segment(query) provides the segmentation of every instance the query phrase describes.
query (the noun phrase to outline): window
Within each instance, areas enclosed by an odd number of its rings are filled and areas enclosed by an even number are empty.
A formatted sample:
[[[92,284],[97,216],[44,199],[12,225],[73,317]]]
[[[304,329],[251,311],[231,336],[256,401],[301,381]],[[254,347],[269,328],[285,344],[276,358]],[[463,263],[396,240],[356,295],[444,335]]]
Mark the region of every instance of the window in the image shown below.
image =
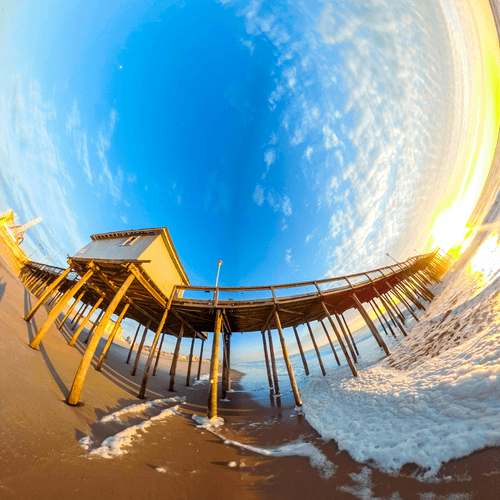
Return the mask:
[[[140,236],[131,236],[133,237],[129,237],[126,241],[121,244],[121,246],[130,246],[140,238]]]

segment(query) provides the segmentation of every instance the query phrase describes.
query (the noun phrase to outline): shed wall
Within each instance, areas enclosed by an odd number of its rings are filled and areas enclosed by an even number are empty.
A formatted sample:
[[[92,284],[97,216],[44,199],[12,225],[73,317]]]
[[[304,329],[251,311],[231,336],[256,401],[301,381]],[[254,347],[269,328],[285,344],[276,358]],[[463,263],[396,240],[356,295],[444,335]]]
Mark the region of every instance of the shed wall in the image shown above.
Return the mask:
[[[157,237],[156,235],[142,235],[130,246],[121,246],[129,237],[102,239],[92,241],[73,256],[76,258],[83,258],[121,260],[132,260],[139,259],[141,255],[147,248],[150,244],[154,242]]]
[[[158,235],[155,240],[140,256],[140,260],[152,260],[148,263],[142,264],[142,267],[165,295],[169,298],[174,285],[183,283],[182,278],[173,261],[164,243],[161,235]]]

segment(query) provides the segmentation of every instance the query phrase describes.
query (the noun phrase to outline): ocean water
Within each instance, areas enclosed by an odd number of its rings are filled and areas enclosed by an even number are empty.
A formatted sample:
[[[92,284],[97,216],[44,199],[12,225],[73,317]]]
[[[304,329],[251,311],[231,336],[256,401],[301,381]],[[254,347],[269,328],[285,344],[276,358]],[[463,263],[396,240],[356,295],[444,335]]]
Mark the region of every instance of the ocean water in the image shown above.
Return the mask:
[[[422,479],[433,479],[443,463],[487,447],[500,446],[500,239],[496,229],[477,237],[474,250],[465,261],[458,261],[445,276],[442,283],[433,287],[436,297],[419,316],[419,322],[412,319],[407,322],[408,338],[385,337],[392,352],[389,357],[385,357],[371,335],[367,333],[356,339],[361,356],[358,365],[359,377],[353,377],[345,363],[338,368],[327,345],[321,349],[327,374],[324,378],[314,366],[318,364],[313,351],[306,355],[313,372],[308,378],[302,370],[300,356],[292,356],[292,361],[302,399],[305,418],[324,440],[334,440],[341,450],[346,450],[358,462],[372,461],[381,470],[395,475],[405,463],[416,463],[425,473]],[[264,362],[240,364],[237,368],[247,373],[241,380],[242,386],[264,404],[270,403]],[[279,379],[284,404],[294,404],[285,366],[281,358],[278,363]]]

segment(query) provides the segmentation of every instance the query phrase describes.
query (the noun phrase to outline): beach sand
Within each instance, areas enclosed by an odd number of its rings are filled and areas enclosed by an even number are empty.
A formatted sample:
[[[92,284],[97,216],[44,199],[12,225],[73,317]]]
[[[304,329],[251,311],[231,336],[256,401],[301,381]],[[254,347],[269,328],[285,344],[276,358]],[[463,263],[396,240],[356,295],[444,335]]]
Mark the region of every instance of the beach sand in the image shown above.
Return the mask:
[[[219,402],[219,413],[226,423],[213,433],[196,425],[190,415],[206,416],[207,384],[198,384],[189,388],[185,386],[187,361],[179,360],[175,394],[167,391],[170,357],[162,356],[156,377],[151,377],[147,395],[149,400],[178,396],[187,398],[184,403],[168,403],[159,408],[120,416],[121,421],[101,422],[103,417],[123,408],[143,403],[137,397],[146,355],[142,357],[137,376],[130,377],[131,364],[124,364],[129,349],[126,343],[114,343],[102,373],[90,368],[82,394],[82,404],[72,408],[65,401],[84,348],[85,331],[73,349],[67,345],[70,333],[66,324],[60,331],[53,325],[37,352],[28,345],[47,315],[43,307],[29,324],[22,319],[35,301],[4,260],[0,262],[0,417],[0,499],[117,498],[273,498],[497,498],[500,485],[500,454],[498,448],[486,449],[444,465],[438,476],[439,483],[419,482],[422,471],[412,464],[405,464],[397,478],[381,472],[373,465],[356,463],[345,450],[340,452],[335,442],[324,442],[291,403],[278,408],[257,403],[238,384],[240,373],[233,371],[233,391],[228,396],[229,402]],[[123,448],[124,454],[106,458],[89,454],[107,438],[145,421],[176,404],[180,413],[155,422],[130,438],[130,445]],[[326,478],[324,467],[312,467],[308,456],[267,456],[263,453],[296,442],[310,443],[330,463],[332,475]],[[224,444],[225,439],[262,449],[260,453],[234,444]],[[93,441],[88,451],[78,442],[87,437]],[[204,361],[201,374],[208,373],[209,363]],[[380,422],[389,429],[391,422]]]

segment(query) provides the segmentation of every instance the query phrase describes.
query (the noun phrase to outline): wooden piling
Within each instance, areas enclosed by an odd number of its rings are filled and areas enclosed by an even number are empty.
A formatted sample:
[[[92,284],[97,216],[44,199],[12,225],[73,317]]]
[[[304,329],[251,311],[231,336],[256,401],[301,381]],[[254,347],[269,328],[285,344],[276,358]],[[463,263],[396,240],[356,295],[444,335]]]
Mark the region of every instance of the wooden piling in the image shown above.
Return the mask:
[[[353,336],[350,330],[347,322],[343,314],[342,313],[339,315],[341,319],[342,318],[346,331],[350,338],[356,352],[359,356],[359,352]]]
[[[390,302],[384,295],[379,295],[379,298],[384,306],[392,321],[394,326],[398,328],[402,332],[404,336],[408,336],[407,335],[404,329],[395,312],[392,310]]]
[[[38,350],[39,345],[50,327],[62,311],[69,301],[82,288],[89,278],[93,275],[94,271],[93,269],[89,269],[81,279],[71,288],[67,291],[58,303],[50,312],[47,319],[34,338],[30,345],[33,349]]]
[[[105,311],[102,308],[96,320],[90,330],[85,340],[84,339],[84,344],[88,344],[89,340],[90,340],[102,317]]]
[[[186,386],[190,386],[191,368],[192,368],[193,354],[195,339],[196,338],[194,334],[193,333],[193,337],[191,345],[189,357],[187,374],[186,379]]]
[[[170,371],[170,377],[169,392],[175,392],[174,388],[175,380],[176,369],[181,343],[183,337],[184,329],[184,324],[181,324],[180,330],[178,335],[176,344],[172,360]]]
[[[145,327],[144,331],[136,356],[131,374],[131,376],[135,376],[142,351],[145,341],[151,322],[151,320],[150,319]]]
[[[280,338],[281,345],[284,358],[290,382],[296,405],[298,406],[302,406],[302,402],[300,396],[297,384],[295,379],[293,369],[289,357],[284,336],[283,333],[279,316],[278,312],[275,308],[275,319]]]
[[[85,294],[86,292],[87,291],[83,290],[74,301],[72,305],[69,308],[66,314],[63,318],[58,327],[60,331],[62,327],[67,319],[73,311],[76,306]]]
[[[200,347],[199,363],[197,376],[197,380],[200,380],[202,363],[203,357],[203,352],[204,344],[205,340],[202,340],[201,349]]]
[[[385,342],[373,323],[371,319],[361,303],[357,297],[355,293],[353,293],[352,296],[358,310],[375,338],[378,339],[379,343],[388,357],[390,355],[390,351],[387,346]]]
[[[158,365],[161,354],[161,352],[163,341],[165,337],[165,333],[161,336],[160,345],[158,349],[158,350],[154,367],[152,375],[155,376],[156,376],[157,367]]]
[[[295,326],[293,326],[293,329],[297,344],[298,345],[302,361],[304,367],[305,373],[308,377],[310,375],[307,363],[302,346],[297,330]],[[269,373],[269,369],[268,367],[268,371]],[[267,358],[266,361],[267,363]]]
[[[99,359],[95,368],[97,371],[101,371],[105,359],[118,330],[121,322],[127,311],[130,305],[129,303],[126,303],[123,308],[117,320],[111,333],[108,337],[107,341],[105,345],[102,353]]]
[[[339,324],[343,337],[345,338],[353,359],[356,364],[357,362],[357,356],[355,355],[359,355],[359,352],[354,347],[351,343],[349,336],[342,323],[336,311],[334,310],[333,312],[338,324]]]
[[[271,329],[268,329],[269,350],[270,352],[271,362],[273,375],[274,389],[274,396],[277,398],[281,398],[281,395],[279,386],[278,375],[277,371],[274,351],[273,344]]]
[[[126,362],[126,364],[129,364],[132,352],[139,332],[142,325],[143,324],[139,323],[133,340],[131,344]]]
[[[32,318],[37,311],[47,300],[62,282],[67,275],[71,272],[72,268],[68,267],[56,280],[52,282],[52,284],[48,286],[44,293],[41,295],[39,299],[30,311],[24,318],[27,322]]]
[[[269,387],[271,392],[273,392],[273,384],[270,365],[267,349],[266,339],[265,337],[265,333],[263,330],[261,333],[262,337],[264,353],[268,378]]]
[[[150,369],[155,353],[156,346],[159,338],[162,333],[170,308],[174,293],[173,291],[170,299],[164,311],[151,346],[149,354],[146,363],[144,371],[143,378],[138,396],[139,398],[144,399],[146,395],[147,386],[149,377],[149,373]],[[160,347],[159,353],[161,350],[161,344]]]
[[[222,337],[223,349],[222,372],[221,396],[222,399],[226,399],[227,391],[227,336],[225,332]]]
[[[79,402],[81,390],[89,367],[98,344],[105,327],[129,287],[135,278],[134,274],[130,274],[119,289],[110,303],[102,320],[91,340],[83,356],[77,371],[68,400],[69,405],[75,405]]]
[[[219,354],[219,348],[221,328],[222,318],[222,312],[220,309],[216,309],[215,316],[215,320],[211,366],[210,379],[210,389],[208,403],[208,418],[212,420],[217,418],[218,392],[218,376]]]
[[[332,318],[328,310],[324,301],[322,301],[322,306],[325,313],[328,318],[333,330],[337,338],[337,340],[342,350],[344,355],[353,375],[357,377],[358,373],[349,355],[341,337],[340,336],[338,331],[337,331]]]
[[[388,322],[385,316],[380,308],[376,302],[375,298],[373,298],[371,304],[372,302],[372,307],[375,306],[384,322],[386,324],[394,338],[398,338],[397,337],[391,326],[389,320]],[[384,330],[385,330],[387,335],[388,335],[387,331],[384,326]],[[378,321],[381,321],[380,317]]]
[[[82,316],[88,307],[88,304],[83,303],[77,312],[77,313],[73,318],[70,323],[70,328],[71,330],[74,326]]]
[[[92,315],[103,301],[103,297],[101,297],[96,303],[88,314],[84,319],[83,321],[79,327],[76,331],[71,339],[68,343],[69,346],[73,346],[78,338],[80,334],[90,319]]]
[[[316,353],[318,360],[323,376],[326,376],[326,372],[323,364],[319,350],[310,325],[306,320],[306,324]]]

